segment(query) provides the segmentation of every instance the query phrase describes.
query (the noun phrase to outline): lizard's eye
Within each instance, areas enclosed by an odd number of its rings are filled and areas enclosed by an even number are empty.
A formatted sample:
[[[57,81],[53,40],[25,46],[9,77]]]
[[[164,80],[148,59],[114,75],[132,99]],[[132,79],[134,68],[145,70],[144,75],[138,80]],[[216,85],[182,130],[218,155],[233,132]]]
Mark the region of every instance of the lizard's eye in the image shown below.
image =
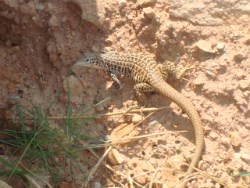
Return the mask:
[[[87,58],[84,60],[88,63],[90,63],[90,59],[88,58]]]

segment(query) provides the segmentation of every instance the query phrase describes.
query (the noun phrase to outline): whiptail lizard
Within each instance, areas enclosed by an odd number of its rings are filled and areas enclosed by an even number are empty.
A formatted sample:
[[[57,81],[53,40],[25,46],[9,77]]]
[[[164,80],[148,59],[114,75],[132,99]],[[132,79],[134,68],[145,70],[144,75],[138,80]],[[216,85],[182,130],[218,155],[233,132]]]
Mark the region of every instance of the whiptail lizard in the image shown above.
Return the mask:
[[[136,84],[135,83],[134,89],[137,96],[140,100],[145,100],[144,92],[157,91],[165,96],[174,102],[179,106],[186,112],[192,123],[194,127],[195,132],[196,142],[195,152],[189,167],[186,174],[192,173],[193,169],[192,167],[196,166],[202,154],[204,137],[203,128],[199,115],[192,103],[180,93],[175,89],[165,82],[165,81],[169,75],[179,78],[181,74],[172,62],[168,62],[161,64],[157,64],[153,59],[148,57],[149,56],[134,54],[122,54],[115,52],[106,52],[104,53],[87,53],[76,62],[76,65],[86,67],[101,69],[105,70],[112,74],[112,77],[117,74],[124,75],[134,80]],[[187,185],[185,181],[183,183],[176,186],[183,188]],[[120,84],[116,77],[113,79],[119,84]]]

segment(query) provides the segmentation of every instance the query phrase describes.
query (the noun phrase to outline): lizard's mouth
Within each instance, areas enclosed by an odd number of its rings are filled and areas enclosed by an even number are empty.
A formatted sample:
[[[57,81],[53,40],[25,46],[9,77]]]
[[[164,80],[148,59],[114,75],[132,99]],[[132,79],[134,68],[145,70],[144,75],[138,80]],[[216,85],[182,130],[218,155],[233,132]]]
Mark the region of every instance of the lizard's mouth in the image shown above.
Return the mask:
[[[90,67],[91,65],[91,63],[90,62],[85,60],[85,59],[82,58],[78,60],[75,62],[75,65],[85,67]]]

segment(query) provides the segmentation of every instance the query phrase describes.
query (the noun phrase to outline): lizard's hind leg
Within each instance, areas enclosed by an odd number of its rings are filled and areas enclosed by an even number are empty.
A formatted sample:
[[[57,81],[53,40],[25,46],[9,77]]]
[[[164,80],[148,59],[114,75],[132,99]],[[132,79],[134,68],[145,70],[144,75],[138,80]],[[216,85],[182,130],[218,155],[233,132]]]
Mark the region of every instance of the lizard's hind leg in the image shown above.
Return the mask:
[[[138,83],[134,85],[134,89],[136,96],[140,102],[146,103],[146,97],[144,93],[147,92],[153,92],[154,90],[154,89],[150,84],[144,83]]]
[[[159,68],[161,72],[164,79],[165,80],[167,80],[168,76],[170,76],[178,80],[181,80],[186,73],[186,71],[193,68],[194,67],[190,65],[186,65],[180,64],[176,65],[174,62],[170,61],[166,61],[163,63],[158,65]]]

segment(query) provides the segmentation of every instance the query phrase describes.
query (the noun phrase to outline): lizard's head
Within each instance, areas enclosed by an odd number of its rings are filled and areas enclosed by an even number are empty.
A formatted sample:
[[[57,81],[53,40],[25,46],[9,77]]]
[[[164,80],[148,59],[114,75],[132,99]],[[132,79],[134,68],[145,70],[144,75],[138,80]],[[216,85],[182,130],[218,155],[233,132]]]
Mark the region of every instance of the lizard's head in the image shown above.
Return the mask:
[[[94,53],[85,53],[84,55],[77,60],[75,65],[85,67],[101,68],[100,67],[98,63],[98,55]]]

